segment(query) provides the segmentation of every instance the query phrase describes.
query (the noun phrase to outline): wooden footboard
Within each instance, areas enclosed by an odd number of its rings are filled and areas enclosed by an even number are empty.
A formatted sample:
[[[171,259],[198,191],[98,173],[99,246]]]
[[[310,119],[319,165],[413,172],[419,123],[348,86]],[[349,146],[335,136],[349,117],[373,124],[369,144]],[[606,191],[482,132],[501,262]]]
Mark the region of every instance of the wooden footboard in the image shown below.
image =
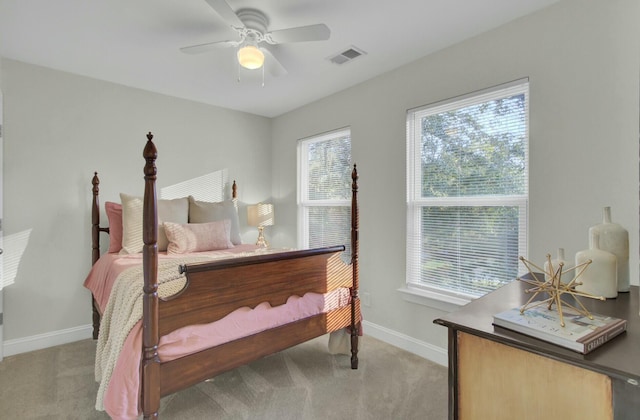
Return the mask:
[[[263,302],[268,302],[273,306],[283,305],[291,295],[301,296],[308,292],[325,293],[343,287],[351,288],[353,284],[352,267],[344,263],[341,258],[344,246],[254,256],[183,266],[181,271],[186,272],[187,284],[182,292],[168,300],[159,300],[159,335],[162,336],[184,326],[209,323],[220,319],[240,307],[254,307]],[[351,326],[352,305],[348,305],[338,309],[294,322],[166,363],[160,365],[160,394],[163,396],[197,383],[221,373],[327,333]],[[354,306],[358,321],[360,317],[359,301]]]
[[[309,292],[326,293],[341,287],[352,287],[352,269],[339,258],[345,246],[251,256],[200,264],[182,266],[181,270],[186,273],[187,284],[181,293],[165,301],[159,300],[159,335],[163,336],[181,327],[197,324],[204,324],[219,320],[241,306],[253,308],[263,302],[267,302],[274,306],[283,305],[291,295],[301,296]]]

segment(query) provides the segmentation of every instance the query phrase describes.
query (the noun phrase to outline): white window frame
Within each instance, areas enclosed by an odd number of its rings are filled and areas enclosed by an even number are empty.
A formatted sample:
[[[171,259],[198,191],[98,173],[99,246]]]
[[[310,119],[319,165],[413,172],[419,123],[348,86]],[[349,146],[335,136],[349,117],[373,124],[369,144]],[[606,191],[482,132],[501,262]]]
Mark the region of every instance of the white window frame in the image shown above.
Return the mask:
[[[423,206],[441,205],[446,206],[490,206],[495,205],[518,206],[520,229],[525,233],[524,240],[519,241],[518,255],[527,255],[528,239],[528,209],[529,193],[528,189],[529,159],[529,96],[528,79],[521,79],[516,81],[433,104],[413,109],[407,110],[407,270],[406,286],[399,289],[406,301],[422,304],[444,310],[449,311],[472,301],[475,297],[455,291],[425,284],[417,279],[410,278],[413,271],[409,268],[416,265],[420,259],[419,246],[415,249],[409,245],[409,236],[412,232],[421,239],[421,210]],[[421,183],[417,181],[422,177],[420,140],[416,128],[416,121],[426,114],[434,114],[464,107],[472,104],[481,103],[500,97],[505,97],[524,92],[527,109],[526,116],[526,138],[525,157],[526,165],[525,172],[526,194],[522,196],[506,196],[421,198]],[[522,274],[523,267],[519,266],[519,274]]]
[[[351,207],[351,199],[337,200],[310,200],[308,192],[309,183],[307,166],[308,162],[308,146],[313,143],[319,143],[333,140],[337,138],[348,136],[351,141],[351,133],[349,127],[298,140],[298,148],[297,169],[298,177],[297,199],[298,209],[298,231],[297,240],[299,248],[304,249],[309,247],[309,209],[313,207],[325,206],[330,207]]]

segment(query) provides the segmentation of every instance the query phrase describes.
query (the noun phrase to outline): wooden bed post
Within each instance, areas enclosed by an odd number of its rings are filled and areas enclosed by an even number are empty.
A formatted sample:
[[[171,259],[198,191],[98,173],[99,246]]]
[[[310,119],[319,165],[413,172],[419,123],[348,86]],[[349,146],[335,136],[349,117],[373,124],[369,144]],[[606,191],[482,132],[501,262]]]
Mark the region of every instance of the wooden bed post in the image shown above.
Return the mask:
[[[99,179],[96,171],[94,174],[92,181],[92,192],[93,196],[92,205],[92,264],[93,266],[100,257],[99,240],[100,226],[99,228],[100,220],[99,197]]]
[[[358,191],[358,175],[356,165],[354,164],[352,175],[352,205],[351,209],[352,215],[351,237],[352,257],[351,261],[353,273],[353,285],[351,289],[351,369],[358,369],[358,341],[360,326],[360,320],[356,318],[358,314],[356,312],[356,303],[359,298],[358,294],[359,286],[359,220],[358,201],[357,197]]]
[[[93,196],[92,205],[92,264],[93,266],[100,257],[99,238],[100,229],[99,225],[100,221],[99,198],[99,179],[95,171],[92,181],[92,192]],[[92,313],[93,331],[92,336],[94,340],[98,338],[100,321],[100,316],[95,299],[92,294],[91,298],[92,308]]]
[[[100,246],[99,239],[100,232],[109,232],[109,228],[100,228],[99,182],[98,174],[95,171],[92,180],[92,216],[92,264],[93,266],[100,257]],[[93,339],[97,339],[99,334],[100,320],[101,316],[97,304],[92,294],[92,305],[93,335]]]
[[[143,348],[141,393],[142,397],[141,405],[145,419],[158,418],[158,414],[160,402],[160,363],[158,355],[159,332],[158,325],[158,299],[157,288],[158,257],[157,242],[158,231],[156,185],[155,187],[157,171],[155,164],[157,157],[157,149],[152,141],[153,136],[150,132],[146,135],[148,140],[143,152],[146,163],[144,169],[145,187],[143,203],[143,274],[144,278],[143,299]]]

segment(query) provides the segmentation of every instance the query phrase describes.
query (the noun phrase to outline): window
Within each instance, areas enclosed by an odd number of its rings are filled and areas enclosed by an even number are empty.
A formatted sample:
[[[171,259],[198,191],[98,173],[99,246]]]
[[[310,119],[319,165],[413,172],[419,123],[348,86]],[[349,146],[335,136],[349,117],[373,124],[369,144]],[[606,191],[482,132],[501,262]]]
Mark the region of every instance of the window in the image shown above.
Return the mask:
[[[528,79],[407,111],[407,289],[422,289],[427,294],[466,299],[479,297],[516,278],[521,270],[519,257],[527,254],[528,159]]]
[[[351,218],[351,150],[350,129],[344,129],[302,140],[298,143],[298,202],[299,216],[298,243],[300,248],[313,248],[338,245],[343,245],[347,247],[345,258],[351,254],[350,246]]]

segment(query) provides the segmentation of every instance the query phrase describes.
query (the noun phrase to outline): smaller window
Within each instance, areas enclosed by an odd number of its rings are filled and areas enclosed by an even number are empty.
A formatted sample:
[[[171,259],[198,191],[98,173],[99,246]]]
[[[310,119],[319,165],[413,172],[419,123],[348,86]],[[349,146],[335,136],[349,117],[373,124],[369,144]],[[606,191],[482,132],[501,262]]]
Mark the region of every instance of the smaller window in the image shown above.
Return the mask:
[[[298,244],[300,248],[315,248],[328,246],[343,245],[347,246],[346,255],[350,255],[351,199],[351,142],[349,129],[344,129],[301,140],[298,145]]]

